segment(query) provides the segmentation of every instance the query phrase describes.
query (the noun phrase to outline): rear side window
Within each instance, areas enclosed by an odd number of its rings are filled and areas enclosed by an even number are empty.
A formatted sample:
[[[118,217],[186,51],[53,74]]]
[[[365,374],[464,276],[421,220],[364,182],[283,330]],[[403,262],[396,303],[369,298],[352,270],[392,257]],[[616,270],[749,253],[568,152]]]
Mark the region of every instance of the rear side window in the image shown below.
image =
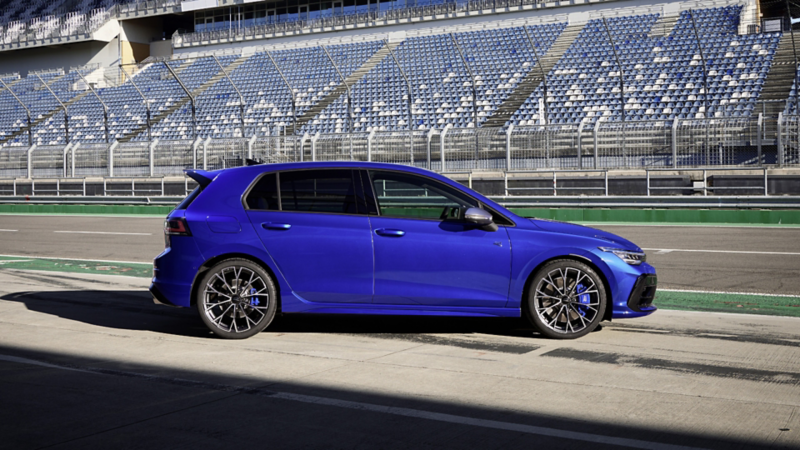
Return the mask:
[[[267,174],[259,179],[246,198],[247,207],[254,210],[276,210],[306,212],[323,212],[328,213],[363,214],[363,199],[357,196],[357,192],[352,169],[321,169],[319,170],[301,170]]]
[[[281,209],[285,211],[320,212],[358,214],[358,203],[351,169],[326,169],[324,170],[305,170],[279,173]]]
[[[280,208],[277,191],[277,177],[275,173],[270,173],[260,178],[248,195],[246,199],[248,208],[258,210],[279,210]]]

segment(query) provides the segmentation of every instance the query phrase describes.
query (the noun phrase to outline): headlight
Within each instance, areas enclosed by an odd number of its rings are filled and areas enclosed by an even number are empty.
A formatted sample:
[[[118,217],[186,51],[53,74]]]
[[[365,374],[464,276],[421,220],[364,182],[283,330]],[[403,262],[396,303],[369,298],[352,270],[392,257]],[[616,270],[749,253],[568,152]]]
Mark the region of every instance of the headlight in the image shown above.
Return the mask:
[[[605,247],[598,247],[601,251],[613,253],[625,262],[630,265],[640,265],[641,263],[646,261],[646,254],[643,252],[636,252],[622,249]]]

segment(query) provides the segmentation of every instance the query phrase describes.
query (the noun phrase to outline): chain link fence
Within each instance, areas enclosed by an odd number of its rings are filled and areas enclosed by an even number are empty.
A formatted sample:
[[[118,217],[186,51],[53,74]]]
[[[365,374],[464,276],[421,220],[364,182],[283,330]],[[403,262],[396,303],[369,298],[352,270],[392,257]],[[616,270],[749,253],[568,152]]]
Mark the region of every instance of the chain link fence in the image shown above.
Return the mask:
[[[31,161],[30,175],[34,177],[140,176],[160,176],[181,175],[186,168],[213,170],[245,165],[248,157],[260,163],[275,163],[305,161],[370,161],[411,165],[446,173],[550,170],[696,168],[788,166],[800,166],[800,116],[783,116],[778,125],[780,140],[764,139],[764,124],[753,118],[666,120],[658,121],[602,121],[591,126],[578,124],[525,126],[508,128],[448,129],[440,131],[401,131],[343,134],[319,134],[312,136],[264,136],[256,138],[207,139],[103,144],[73,144],[66,146],[34,146],[32,151],[25,147],[0,147],[0,178],[28,177],[28,153]]]

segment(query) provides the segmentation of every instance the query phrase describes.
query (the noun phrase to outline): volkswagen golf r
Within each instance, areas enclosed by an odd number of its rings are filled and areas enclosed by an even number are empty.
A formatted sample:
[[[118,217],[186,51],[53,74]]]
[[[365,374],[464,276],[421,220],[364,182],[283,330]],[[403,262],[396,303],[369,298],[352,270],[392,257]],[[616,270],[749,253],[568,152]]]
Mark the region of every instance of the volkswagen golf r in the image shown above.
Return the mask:
[[[328,162],[257,165],[210,172],[186,171],[200,185],[167,217],[165,224],[166,249],[154,259],[154,275],[150,289],[158,303],[184,307],[196,306],[205,325],[222,338],[247,338],[267,328],[277,313],[426,315],[489,317],[526,317],[542,335],[552,338],[576,338],[591,332],[603,320],[638,317],[652,313],[657,280],[654,268],[645,262],[645,255],[637,245],[610,233],[573,224],[520,217],[487,198],[447,178],[426,170],[398,165],[355,162]]]

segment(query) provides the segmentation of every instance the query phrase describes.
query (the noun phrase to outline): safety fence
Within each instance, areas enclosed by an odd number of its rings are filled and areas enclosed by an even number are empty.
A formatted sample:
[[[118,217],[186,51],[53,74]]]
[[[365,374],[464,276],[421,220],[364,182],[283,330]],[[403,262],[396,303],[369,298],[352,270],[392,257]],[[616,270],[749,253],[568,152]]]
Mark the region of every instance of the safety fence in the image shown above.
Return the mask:
[[[789,166],[800,166],[800,116],[781,116],[776,141],[764,140],[763,122],[755,118],[624,122],[600,121],[593,124],[544,125],[502,128],[445,128],[441,130],[273,136],[255,136],[251,138],[176,140],[155,140],[151,142],[115,142],[109,145],[73,143],[64,146],[0,147],[0,178],[160,176],[180,175],[186,169],[215,170],[245,165],[250,160],[262,163],[276,163],[306,161],[369,161],[411,165],[446,173],[493,171],[612,169],[648,169]]]

